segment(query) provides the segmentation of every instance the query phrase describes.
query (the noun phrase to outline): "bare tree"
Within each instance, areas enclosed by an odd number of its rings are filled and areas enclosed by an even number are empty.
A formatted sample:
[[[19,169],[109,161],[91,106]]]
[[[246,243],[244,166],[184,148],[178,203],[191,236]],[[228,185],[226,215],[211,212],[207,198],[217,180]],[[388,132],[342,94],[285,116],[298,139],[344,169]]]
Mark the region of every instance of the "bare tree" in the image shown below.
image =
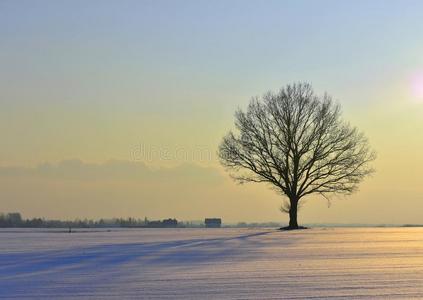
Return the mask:
[[[239,182],[261,182],[268,183],[280,193],[288,198],[288,205],[284,205],[282,210],[288,211],[290,220],[287,229],[298,229],[297,214],[299,201],[309,194],[319,194],[328,199],[329,194],[352,194],[362,179],[373,172],[370,163],[377,156],[370,148],[366,137],[356,128],[351,126],[341,119],[341,108],[326,94],[320,97],[315,94],[310,84],[301,83],[286,86],[277,93],[267,93],[261,99],[253,97],[246,111],[238,110],[235,114],[236,132],[230,132],[223,138],[218,151],[221,162],[230,172],[232,177]]]

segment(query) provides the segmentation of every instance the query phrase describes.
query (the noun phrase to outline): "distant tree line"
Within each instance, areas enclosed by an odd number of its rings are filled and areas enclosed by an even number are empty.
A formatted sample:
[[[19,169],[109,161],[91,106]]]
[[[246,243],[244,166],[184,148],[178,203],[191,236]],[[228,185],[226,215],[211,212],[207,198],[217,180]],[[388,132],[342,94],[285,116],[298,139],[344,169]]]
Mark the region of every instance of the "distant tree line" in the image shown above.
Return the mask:
[[[87,219],[65,220],[49,220],[42,218],[23,219],[20,213],[0,213],[0,228],[108,228],[112,227],[123,228],[201,228],[205,227],[204,221],[179,221],[173,218],[161,220],[150,220],[146,217],[142,219],[138,218],[118,218],[91,220]],[[231,224],[226,224],[222,227],[237,228],[266,227],[273,228],[281,225],[280,223],[272,222],[255,222],[251,223],[243,222]]]
[[[77,219],[72,221],[68,220],[48,220],[41,218],[23,219],[20,213],[0,213],[0,228],[79,228],[90,228],[113,227],[125,227],[154,228],[188,227],[196,227],[195,224],[188,222],[179,222],[175,219],[153,220],[151,221],[146,218],[142,219],[130,218],[124,218],[102,219],[96,220],[82,219],[84,220]]]

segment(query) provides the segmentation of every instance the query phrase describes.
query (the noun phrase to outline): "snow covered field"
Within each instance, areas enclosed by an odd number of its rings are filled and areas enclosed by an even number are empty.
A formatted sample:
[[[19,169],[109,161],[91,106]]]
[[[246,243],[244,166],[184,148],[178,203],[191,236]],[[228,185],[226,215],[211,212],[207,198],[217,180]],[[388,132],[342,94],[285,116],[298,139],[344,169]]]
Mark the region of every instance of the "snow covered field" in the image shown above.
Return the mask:
[[[114,229],[110,232],[97,230],[69,234],[62,231],[25,229],[0,229],[0,298],[11,299],[31,298],[42,299],[80,298],[101,299],[111,298],[128,299],[281,299],[329,298],[334,299],[398,299],[423,298],[423,228],[331,228],[327,229],[314,229],[292,232],[280,232],[269,229]]]

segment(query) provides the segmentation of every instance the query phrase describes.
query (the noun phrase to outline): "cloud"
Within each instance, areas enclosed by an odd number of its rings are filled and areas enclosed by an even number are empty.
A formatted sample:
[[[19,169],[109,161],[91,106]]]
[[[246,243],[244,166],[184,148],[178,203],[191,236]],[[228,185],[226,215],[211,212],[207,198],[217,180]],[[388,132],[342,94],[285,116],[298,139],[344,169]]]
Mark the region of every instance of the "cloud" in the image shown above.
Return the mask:
[[[85,162],[78,160],[66,160],[55,163],[46,163],[31,167],[0,167],[0,212],[21,212],[24,217],[39,217],[67,219],[82,218],[141,217],[156,219],[174,217],[180,220],[200,220],[206,217],[219,216],[227,221],[231,220],[245,219],[245,215],[252,214],[255,218],[262,219],[263,213],[267,214],[271,205],[279,216],[276,204],[266,200],[262,208],[255,205],[259,195],[251,189],[242,188],[234,184],[219,169],[186,163],[173,167],[153,168],[141,162],[121,161],[113,160],[98,164]],[[260,193],[260,198],[273,197],[273,193]]]
[[[205,167],[193,164],[186,163],[173,167],[152,168],[141,162],[136,162],[116,160],[111,160],[101,164],[87,163],[77,159],[71,160],[64,160],[55,164],[49,163],[40,164],[35,167],[0,167],[0,176],[7,177],[25,177],[43,179],[70,180],[93,181],[108,181],[112,180],[119,181],[138,181],[146,183],[159,183],[180,182],[200,184],[218,184],[223,181],[223,177],[217,169],[210,167]]]

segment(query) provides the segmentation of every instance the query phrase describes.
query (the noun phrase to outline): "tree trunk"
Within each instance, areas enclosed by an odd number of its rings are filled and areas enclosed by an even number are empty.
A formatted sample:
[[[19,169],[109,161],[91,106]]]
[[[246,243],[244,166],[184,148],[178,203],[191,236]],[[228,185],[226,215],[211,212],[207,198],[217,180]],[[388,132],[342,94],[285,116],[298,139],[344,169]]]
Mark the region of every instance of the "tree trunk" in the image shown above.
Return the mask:
[[[291,229],[295,229],[299,228],[297,220],[298,201],[299,200],[295,198],[291,198],[290,200],[290,204],[289,217],[290,218],[289,223],[289,228]]]

